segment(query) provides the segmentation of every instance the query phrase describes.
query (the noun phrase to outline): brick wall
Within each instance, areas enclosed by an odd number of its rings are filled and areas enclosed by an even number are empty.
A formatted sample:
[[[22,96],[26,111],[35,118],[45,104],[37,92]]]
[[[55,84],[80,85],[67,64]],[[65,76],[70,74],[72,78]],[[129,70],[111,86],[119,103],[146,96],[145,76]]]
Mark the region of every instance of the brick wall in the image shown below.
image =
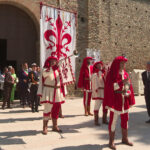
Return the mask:
[[[123,53],[125,53],[129,60],[127,66],[127,70],[131,70],[135,68],[138,69],[143,69],[145,66],[146,61],[150,60],[150,42],[149,44],[150,36],[150,14],[149,16],[150,8],[150,1],[146,0],[101,0],[99,1],[99,10],[97,9],[97,12],[99,12],[99,26],[95,19],[97,18],[98,14],[96,13],[96,16],[91,16],[94,14],[91,10],[96,11],[92,8],[98,8],[98,7],[93,7],[96,6],[92,0],[89,2],[91,2],[89,6],[89,18],[93,18],[89,20],[89,42],[89,47],[93,47],[97,46],[98,47],[100,45],[101,54],[102,58],[105,62],[110,61],[112,61],[115,56],[120,55]],[[96,34],[99,34],[99,40],[96,40],[98,35]],[[99,28],[99,31],[98,31],[94,28]],[[95,39],[94,43],[94,40],[91,39]]]

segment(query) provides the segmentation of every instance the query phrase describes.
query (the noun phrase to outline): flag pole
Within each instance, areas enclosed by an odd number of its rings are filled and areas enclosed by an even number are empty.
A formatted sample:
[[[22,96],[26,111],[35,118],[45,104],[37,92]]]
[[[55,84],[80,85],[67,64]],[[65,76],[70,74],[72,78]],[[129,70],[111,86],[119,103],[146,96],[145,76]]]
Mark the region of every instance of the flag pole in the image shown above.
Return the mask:
[[[61,8],[61,0],[58,0],[58,6],[60,10]]]

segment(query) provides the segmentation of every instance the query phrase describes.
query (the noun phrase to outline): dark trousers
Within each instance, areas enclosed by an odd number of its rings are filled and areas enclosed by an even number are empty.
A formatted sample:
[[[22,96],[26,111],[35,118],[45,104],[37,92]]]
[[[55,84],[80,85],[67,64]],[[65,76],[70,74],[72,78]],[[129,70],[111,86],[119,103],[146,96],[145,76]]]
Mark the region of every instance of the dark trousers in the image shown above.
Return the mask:
[[[145,99],[147,110],[149,116],[150,118],[150,94],[145,94]]]
[[[28,87],[24,86],[20,86],[19,88],[20,102],[23,106],[27,104],[27,102],[29,106],[30,105],[30,101],[29,94]]]
[[[38,85],[36,85],[32,84],[30,90],[30,97],[31,101],[32,109],[33,110],[37,111],[38,110],[39,100],[38,96],[37,95]]]
[[[11,96],[12,86],[6,86],[8,87],[4,87],[3,94],[3,103],[2,108],[4,108],[7,102],[7,106],[9,109],[10,105],[10,98]]]
[[[0,90],[0,99],[2,99],[2,90]]]

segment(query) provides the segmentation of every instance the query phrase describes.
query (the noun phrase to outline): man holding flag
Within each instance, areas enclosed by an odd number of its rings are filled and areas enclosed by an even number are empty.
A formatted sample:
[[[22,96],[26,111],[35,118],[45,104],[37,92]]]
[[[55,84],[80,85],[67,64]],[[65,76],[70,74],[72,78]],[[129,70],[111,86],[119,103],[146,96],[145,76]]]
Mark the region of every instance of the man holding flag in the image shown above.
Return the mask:
[[[69,12],[48,6],[41,3],[41,17],[40,22],[41,22],[40,26],[41,32],[41,44],[40,42],[41,47],[40,56],[41,66],[45,65],[44,66],[43,69],[41,73],[40,82],[38,91],[38,95],[42,98],[40,100],[42,104],[44,104],[43,130],[43,134],[47,134],[47,127],[48,121],[50,118],[50,113],[52,117],[53,127],[52,131],[61,132],[57,125],[57,120],[59,115],[59,111],[62,103],[64,103],[64,97],[65,95],[63,90],[63,86],[69,84],[74,83],[74,68],[73,70],[75,60],[74,57],[70,57],[75,49],[76,41],[76,17],[75,13]]]
[[[44,104],[43,122],[43,134],[47,134],[47,132],[48,122],[50,118],[50,114],[52,116],[52,120],[53,126],[52,130],[58,132],[63,132],[58,128],[57,123],[57,121],[59,114],[60,107],[63,102],[64,104],[64,96],[61,88],[62,84],[60,77],[59,70],[57,65],[58,61],[56,57],[54,57],[50,56],[45,62],[43,70],[41,74],[39,87],[38,92],[38,94],[41,98],[41,103]]]

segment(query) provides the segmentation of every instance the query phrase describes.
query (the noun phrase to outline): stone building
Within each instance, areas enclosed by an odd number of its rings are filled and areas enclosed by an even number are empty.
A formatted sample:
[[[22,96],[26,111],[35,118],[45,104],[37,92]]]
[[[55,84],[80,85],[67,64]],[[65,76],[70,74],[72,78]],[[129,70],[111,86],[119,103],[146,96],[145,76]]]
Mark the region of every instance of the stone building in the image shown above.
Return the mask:
[[[26,61],[30,63],[35,62],[39,63],[39,55],[40,39],[39,35],[40,27],[39,23],[40,17],[40,7],[39,2],[41,1],[55,7],[59,7],[65,10],[73,11],[78,13],[77,34],[77,49],[82,57],[86,56],[86,48],[96,49],[100,49],[101,59],[105,62],[110,62],[114,57],[123,53],[129,58],[127,69],[131,71],[134,68],[139,69],[143,69],[146,61],[150,60],[150,0],[59,0],[61,1],[55,0],[0,0],[0,65],[2,66],[6,65],[5,62],[15,65],[18,68],[21,63]],[[78,58],[76,63],[78,69],[82,62],[82,58]]]

